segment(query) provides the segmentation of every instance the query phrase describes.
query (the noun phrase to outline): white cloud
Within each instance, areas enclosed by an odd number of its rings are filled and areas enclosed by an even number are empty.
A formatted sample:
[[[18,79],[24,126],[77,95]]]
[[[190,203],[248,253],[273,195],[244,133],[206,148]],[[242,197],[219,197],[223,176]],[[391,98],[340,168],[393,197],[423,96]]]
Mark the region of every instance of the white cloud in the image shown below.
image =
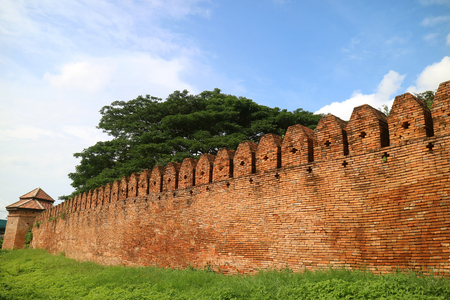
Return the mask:
[[[40,128],[27,125],[20,125],[13,129],[0,129],[0,141],[8,141],[22,139],[27,139],[36,140],[41,137],[46,136],[56,136],[56,133],[52,131]]]
[[[407,92],[415,93],[419,93],[428,90],[433,90],[437,89],[439,84],[450,79],[450,56],[445,56],[441,61],[426,67],[418,77],[416,81],[416,86],[412,86],[408,87]]]
[[[44,79],[49,82],[51,86],[59,88],[74,89],[80,89],[89,92],[93,92],[101,90],[109,82],[111,73],[115,70],[111,65],[99,64],[100,63],[94,64],[89,62],[83,61],[81,62],[73,63],[69,63],[63,66],[59,75],[53,75],[48,72],[44,73]]]
[[[376,93],[365,95],[358,91],[354,92],[350,99],[340,102],[334,102],[321,108],[314,113],[330,113],[344,120],[349,120],[351,116],[354,107],[359,106],[364,104],[368,104],[375,108],[380,108],[384,104],[390,106],[392,101],[391,97],[398,91],[406,75],[401,75],[391,69],[383,78],[379,84]]]
[[[78,126],[70,125],[68,126],[63,126],[62,128],[63,132],[73,136],[79,138],[79,142],[80,144],[84,144],[88,146],[92,146],[93,145],[97,142],[99,141],[103,141],[109,139],[109,137],[99,129],[93,127],[83,126]]]
[[[450,34],[448,34],[446,38],[446,45],[449,45],[450,47]]]
[[[423,38],[424,40],[428,42],[432,42],[435,41],[438,35],[437,33],[432,33],[425,35]]]
[[[438,17],[428,17],[424,19],[421,23],[421,25],[428,27],[436,26],[437,25],[445,22],[450,21],[450,16],[440,16]]]

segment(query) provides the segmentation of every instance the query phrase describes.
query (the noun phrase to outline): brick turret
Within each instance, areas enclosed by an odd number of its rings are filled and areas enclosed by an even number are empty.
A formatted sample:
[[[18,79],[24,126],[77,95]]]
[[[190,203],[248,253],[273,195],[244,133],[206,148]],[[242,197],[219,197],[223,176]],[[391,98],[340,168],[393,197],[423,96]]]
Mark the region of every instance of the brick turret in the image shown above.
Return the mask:
[[[44,210],[52,208],[54,200],[40,188],[37,188],[20,197],[20,200],[6,207],[7,211],[9,212],[2,249],[21,248],[24,246],[25,239],[25,235],[28,230],[34,223],[37,215],[39,215]]]

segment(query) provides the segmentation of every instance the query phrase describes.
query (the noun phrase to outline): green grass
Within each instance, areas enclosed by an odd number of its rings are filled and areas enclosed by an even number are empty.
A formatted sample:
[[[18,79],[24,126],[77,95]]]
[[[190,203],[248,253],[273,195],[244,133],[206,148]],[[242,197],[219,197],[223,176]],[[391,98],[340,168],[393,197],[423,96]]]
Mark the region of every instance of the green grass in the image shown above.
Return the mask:
[[[44,250],[24,249],[26,250],[0,251],[0,299],[409,299],[450,299],[450,278],[418,275],[414,273],[396,273],[383,276],[357,270],[331,269],[324,271],[294,273],[288,270],[278,271],[263,271],[253,276],[226,276],[209,271],[192,269],[176,270],[150,267],[130,268],[117,266],[107,267],[88,262],[79,263],[62,255],[50,255]]]

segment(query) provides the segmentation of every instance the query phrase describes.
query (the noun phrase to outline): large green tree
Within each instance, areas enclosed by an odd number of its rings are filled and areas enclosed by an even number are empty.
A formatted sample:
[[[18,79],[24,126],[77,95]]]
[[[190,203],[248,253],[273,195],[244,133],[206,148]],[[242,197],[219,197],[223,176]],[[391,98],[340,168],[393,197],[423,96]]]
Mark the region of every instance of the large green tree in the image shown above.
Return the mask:
[[[165,101],[148,95],[144,97],[140,96],[131,101],[116,101],[100,110],[102,116],[98,127],[113,138],[109,141],[102,141],[73,155],[81,160],[75,171],[69,174],[73,186],[76,190],[72,195],[59,197],[66,199],[76,194],[90,190],[144,169],[151,169],[155,164],[164,165],[171,161],[179,162],[188,157],[197,157],[204,153],[216,154],[220,148],[236,149],[240,142],[246,140],[258,142],[261,136],[267,133],[283,135],[289,126],[299,123],[314,129],[322,116],[300,109],[291,112],[277,108],[270,108],[256,103],[249,99],[221,93],[219,89],[205,91],[197,95],[191,95],[185,90],[172,92]]]

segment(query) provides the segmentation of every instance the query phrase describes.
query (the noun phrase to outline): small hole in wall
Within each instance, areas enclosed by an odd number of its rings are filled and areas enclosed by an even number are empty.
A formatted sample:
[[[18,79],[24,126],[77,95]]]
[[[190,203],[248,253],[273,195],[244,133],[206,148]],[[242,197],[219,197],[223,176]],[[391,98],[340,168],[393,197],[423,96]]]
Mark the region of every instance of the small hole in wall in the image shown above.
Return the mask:
[[[187,175],[184,175],[184,179],[187,179]]]
[[[382,156],[382,160],[383,162],[387,162],[387,159],[390,155],[386,152],[384,152]]]
[[[156,181],[155,181],[153,183],[156,187]]]
[[[277,172],[274,177],[277,179],[281,178],[280,177],[280,176]]]
[[[266,161],[268,160],[268,156],[267,155],[263,157],[263,160]]]
[[[429,142],[427,146],[426,146],[430,152],[431,151],[432,151],[434,146],[435,145],[431,142]]]
[[[406,121],[402,123],[402,127],[405,129],[408,129],[410,125],[408,121]]]
[[[190,192],[191,196],[193,193],[193,191],[191,189]]]
[[[158,196],[158,200],[161,200],[161,196]]]
[[[171,182],[171,178],[168,178],[168,182],[170,183]]]
[[[308,173],[311,173],[312,172],[312,168],[310,167],[308,167],[307,170]]]
[[[362,138],[365,138],[367,134],[363,131],[364,132],[361,132],[359,136]]]
[[[202,176],[206,173],[203,171],[199,174]]]
[[[240,165],[243,166],[245,165],[245,162],[243,161],[241,161]]]
[[[209,191],[209,187],[206,187],[206,190]]]
[[[331,142],[327,140],[324,144],[327,148],[328,147],[331,145]]]
[[[226,184],[227,189],[230,185],[230,183],[228,181]]]
[[[349,164],[344,160],[342,164],[342,165],[344,168]]]
[[[222,171],[223,170],[223,166],[220,166],[219,169],[219,171]]]
[[[294,154],[298,151],[296,148],[292,148],[290,152]]]
[[[174,191],[173,196],[176,196],[176,193]]]
[[[254,184],[252,183],[254,182],[252,178],[249,179],[250,184]]]

